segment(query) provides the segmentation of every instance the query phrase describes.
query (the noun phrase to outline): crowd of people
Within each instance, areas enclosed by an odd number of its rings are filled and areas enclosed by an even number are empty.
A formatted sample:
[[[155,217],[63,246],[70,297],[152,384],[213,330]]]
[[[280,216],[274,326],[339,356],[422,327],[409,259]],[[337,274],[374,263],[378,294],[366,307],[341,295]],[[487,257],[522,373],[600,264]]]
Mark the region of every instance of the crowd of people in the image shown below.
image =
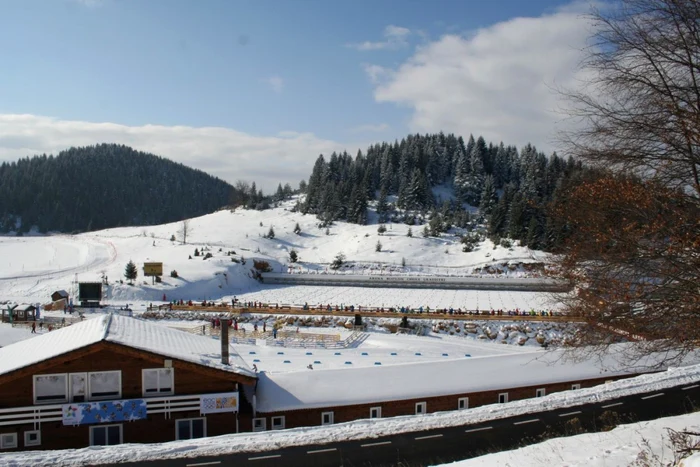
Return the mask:
[[[277,303],[266,303],[259,301],[248,301],[242,302],[234,296],[230,303],[222,301],[217,302],[205,300],[201,302],[174,300],[165,305],[172,309],[173,305],[177,306],[198,307],[196,306],[209,307],[234,308],[275,310],[280,309],[300,309],[306,311],[345,312],[394,313],[429,314],[466,315],[497,316],[537,316],[541,317],[562,316],[562,312],[546,309],[522,309],[518,308],[512,309],[490,309],[486,310],[448,307],[450,308],[432,308],[428,306],[416,306],[374,307],[339,304],[322,304],[310,305],[306,303],[302,305],[281,305]]]

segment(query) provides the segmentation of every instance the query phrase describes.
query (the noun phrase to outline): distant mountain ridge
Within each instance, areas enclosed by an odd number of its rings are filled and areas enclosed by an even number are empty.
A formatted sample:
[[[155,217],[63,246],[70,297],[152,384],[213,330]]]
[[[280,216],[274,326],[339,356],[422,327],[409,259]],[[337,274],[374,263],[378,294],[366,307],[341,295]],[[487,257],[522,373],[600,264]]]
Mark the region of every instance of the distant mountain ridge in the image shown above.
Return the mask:
[[[78,232],[132,225],[156,225],[204,215],[226,206],[233,197],[235,190],[230,184],[206,173],[149,153],[138,151],[124,145],[110,144],[67,149],[56,156],[41,155],[0,164],[0,232],[26,232],[35,226],[41,231]]]

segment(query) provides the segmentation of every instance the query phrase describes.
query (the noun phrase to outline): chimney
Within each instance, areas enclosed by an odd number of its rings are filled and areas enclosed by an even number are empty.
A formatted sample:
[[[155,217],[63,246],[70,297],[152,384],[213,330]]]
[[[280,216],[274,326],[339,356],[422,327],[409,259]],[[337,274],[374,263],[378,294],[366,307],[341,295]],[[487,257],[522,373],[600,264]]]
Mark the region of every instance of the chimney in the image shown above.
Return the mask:
[[[221,326],[221,332],[220,336],[221,344],[221,363],[225,365],[229,365],[229,334],[228,332],[229,320],[224,318],[220,320]]]

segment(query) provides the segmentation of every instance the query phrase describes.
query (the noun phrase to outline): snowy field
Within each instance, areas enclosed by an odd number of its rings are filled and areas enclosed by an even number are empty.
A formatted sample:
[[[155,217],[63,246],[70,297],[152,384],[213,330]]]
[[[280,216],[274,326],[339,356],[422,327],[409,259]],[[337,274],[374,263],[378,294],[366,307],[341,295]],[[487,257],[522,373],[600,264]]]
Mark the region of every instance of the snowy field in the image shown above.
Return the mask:
[[[477,290],[421,289],[312,286],[261,286],[256,290],[236,296],[242,301],[259,301],[265,303],[274,303],[300,305],[307,303],[311,305],[322,304],[340,305],[341,304],[399,308],[403,306],[414,308],[445,308],[479,310],[501,309],[506,310],[549,310],[558,308],[557,304],[547,293],[537,292]]]
[[[551,439],[541,443],[514,450],[487,455],[463,461],[441,465],[443,467],[530,467],[553,466],[580,467],[655,466],[674,466],[674,452],[669,430],[700,432],[700,413],[696,413],[619,426],[611,431]],[[687,459],[680,467],[700,467],[700,455],[695,455],[693,459]]]
[[[296,250],[301,260],[293,265],[299,271],[311,272],[324,271],[339,252],[344,254],[356,273],[449,275],[470,275],[490,267],[512,276],[529,275],[523,264],[546,260],[548,255],[517,246],[510,248],[496,247],[487,239],[470,253],[463,253],[456,232],[437,238],[424,238],[417,234],[420,226],[413,226],[415,236],[407,237],[409,226],[402,224],[387,224],[387,232],[379,236],[376,224],[364,226],[339,222],[330,227],[328,233],[319,227],[315,216],[290,212],[294,202],[287,202],[281,207],[265,211],[227,210],[191,219],[186,246],[180,242],[182,222],[155,226],[117,228],[72,236],[68,235],[0,237],[0,302],[47,303],[52,292],[63,289],[75,295],[74,281],[99,281],[106,277],[105,302],[115,304],[160,302],[164,294],[170,299],[210,300],[238,296],[248,300],[294,303],[316,302],[382,306],[397,305],[466,308],[546,308],[546,296],[534,294],[438,290],[301,287],[267,287],[250,278],[253,259],[267,261],[276,272],[288,271],[290,250]],[[155,284],[142,276],[143,262],[162,262],[164,269],[163,283]],[[124,281],[125,265],[132,259],[140,273],[133,286]],[[196,250],[213,255],[208,260],[194,254]],[[271,227],[275,233],[274,239],[263,238]],[[374,251],[378,239],[383,244],[382,252]],[[297,222],[303,230],[299,236],[293,232]],[[178,277],[171,277],[171,271],[177,271]]]

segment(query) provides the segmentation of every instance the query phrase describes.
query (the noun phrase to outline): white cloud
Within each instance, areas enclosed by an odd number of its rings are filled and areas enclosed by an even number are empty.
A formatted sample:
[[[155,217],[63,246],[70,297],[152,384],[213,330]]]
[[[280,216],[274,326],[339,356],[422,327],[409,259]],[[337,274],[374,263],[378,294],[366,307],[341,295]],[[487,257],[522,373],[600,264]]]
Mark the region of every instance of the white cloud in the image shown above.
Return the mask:
[[[412,33],[409,29],[402,27],[390,25],[385,28],[383,35],[385,40],[376,42],[367,41],[357,44],[350,44],[347,46],[361,51],[365,51],[389,49],[392,50],[401,48],[408,45],[408,36]]]
[[[382,123],[378,124],[368,124],[357,126],[359,127],[351,128],[349,131],[353,133],[376,133],[383,132],[389,129],[391,127],[386,123]]]
[[[269,84],[273,91],[277,93],[281,93],[284,87],[284,81],[281,77],[277,76],[271,76],[264,81],[268,84]]]
[[[267,192],[276,188],[279,182],[288,182],[295,186],[302,179],[307,179],[318,155],[345,150],[353,155],[361,145],[344,145],[331,141],[321,139],[310,133],[283,132],[275,136],[257,136],[221,127],[162,126],[158,125],[129,126],[112,123],[97,123],[62,120],[48,117],[29,115],[0,114],[0,161],[15,161],[19,158],[43,153],[55,154],[72,146],[86,146],[105,142],[124,144],[146,152],[150,152],[201,170],[232,183],[239,179],[254,181]]]
[[[411,132],[449,131],[464,135],[482,135],[489,141],[522,145],[530,141],[542,150],[555,149],[551,143],[555,139],[556,125],[561,118],[557,111],[562,105],[554,89],[558,87],[577,87],[582,76],[577,72],[590,32],[590,25],[580,14],[580,4],[574,4],[549,15],[533,18],[517,18],[475,31],[468,36],[446,35],[417,49],[412,57],[395,69],[389,69],[374,65],[364,65],[365,72],[375,85],[375,101],[392,102],[413,109],[409,124]]]

